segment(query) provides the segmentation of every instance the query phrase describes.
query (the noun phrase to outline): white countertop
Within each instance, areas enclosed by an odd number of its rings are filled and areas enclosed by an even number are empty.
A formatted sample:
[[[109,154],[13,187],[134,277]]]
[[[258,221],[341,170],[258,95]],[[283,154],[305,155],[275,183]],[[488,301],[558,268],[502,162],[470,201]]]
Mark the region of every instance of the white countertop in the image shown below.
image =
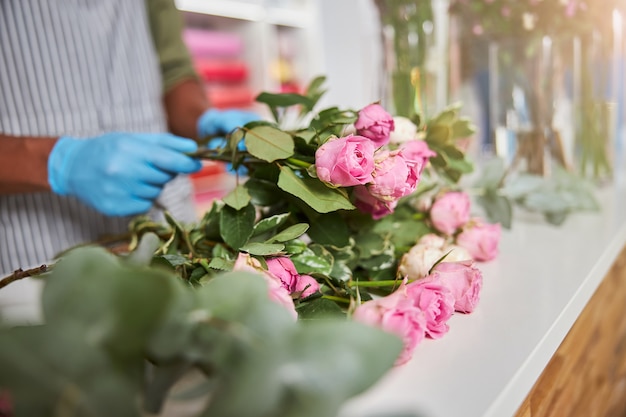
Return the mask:
[[[469,315],[456,315],[451,318],[449,333],[439,340],[426,340],[418,346],[410,362],[393,370],[369,391],[347,403],[340,417],[390,416],[395,412],[424,417],[505,417],[514,415],[523,401],[626,243],[626,183],[620,181],[599,190],[598,197],[602,207],[601,212],[572,214],[561,227],[550,226],[538,219],[514,218],[512,230],[503,233],[499,258],[491,262],[480,264],[484,280],[480,303],[475,312]]]
[[[598,191],[602,212],[573,214],[559,227],[549,226],[540,219],[515,217],[512,230],[503,232],[499,258],[489,263],[479,264],[485,278],[480,303],[474,314],[452,316],[449,333],[439,340],[426,340],[418,346],[410,362],[391,371],[369,391],[347,403],[339,417],[385,417],[404,412],[421,417],[502,417],[513,416],[597,287],[626,242],[626,181],[621,181]],[[38,297],[41,286],[39,280],[25,279],[0,290],[0,314],[14,321],[36,321],[39,316]]]

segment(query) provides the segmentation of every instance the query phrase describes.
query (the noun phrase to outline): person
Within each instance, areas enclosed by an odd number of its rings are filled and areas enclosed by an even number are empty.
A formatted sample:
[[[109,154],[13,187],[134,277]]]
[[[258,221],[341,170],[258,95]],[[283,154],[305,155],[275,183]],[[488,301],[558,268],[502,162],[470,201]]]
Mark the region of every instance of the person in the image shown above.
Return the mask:
[[[249,111],[210,109],[203,85],[196,74],[181,36],[183,21],[172,0],[91,0],[80,2],[64,0],[3,0],[0,4],[0,271],[3,275],[21,267],[31,267],[52,261],[58,253],[76,245],[94,241],[103,235],[126,232],[131,216],[143,213],[159,218],[159,207],[164,207],[182,221],[194,221],[191,183],[187,175],[200,169],[202,163],[188,155],[197,150],[197,140],[206,136],[222,135],[258,117]]]

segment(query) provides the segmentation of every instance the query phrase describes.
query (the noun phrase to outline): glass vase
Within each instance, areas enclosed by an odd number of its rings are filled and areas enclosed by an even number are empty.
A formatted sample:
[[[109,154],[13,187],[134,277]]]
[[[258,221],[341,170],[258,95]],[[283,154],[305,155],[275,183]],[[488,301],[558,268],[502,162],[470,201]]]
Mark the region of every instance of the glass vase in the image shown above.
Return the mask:
[[[542,176],[548,176],[555,163],[571,171],[573,163],[576,133],[575,118],[575,79],[578,75],[574,68],[574,44],[572,40],[544,36],[524,39],[493,40],[488,43],[488,54],[487,82],[478,87],[487,89],[487,115],[492,149],[495,154],[508,162],[510,169]]]
[[[384,66],[381,90],[382,103],[393,115],[423,119],[442,109],[446,105],[447,31],[446,25],[447,13],[447,1],[443,0],[422,1],[406,0],[375,0],[381,20],[381,36]]]
[[[583,176],[601,183],[613,178],[616,165],[621,163],[619,156],[623,146],[621,134],[623,129],[624,101],[624,56],[621,26],[622,14],[614,10],[612,24],[603,30],[599,28],[588,34],[575,40],[574,57],[578,71],[575,88],[577,133],[576,148],[576,157],[579,170]]]

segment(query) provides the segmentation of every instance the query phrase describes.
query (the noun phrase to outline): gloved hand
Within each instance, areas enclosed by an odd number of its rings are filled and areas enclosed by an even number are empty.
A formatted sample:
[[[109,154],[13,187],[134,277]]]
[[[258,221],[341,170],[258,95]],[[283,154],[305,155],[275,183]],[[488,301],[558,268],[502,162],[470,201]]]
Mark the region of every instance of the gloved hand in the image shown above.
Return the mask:
[[[54,146],[48,160],[48,180],[54,193],[73,196],[104,214],[111,216],[131,215],[146,212],[160,193],[164,185],[179,173],[191,173],[201,169],[201,162],[184,154],[198,150],[195,141],[164,133],[151,134],[145,133],[109,133],[90,139],[77,139],[69,137],[61,137]]]
[[[233,109],[227,110],[209,109],[203,113],[198,120],[197,127],[198,134],[201,139],[206,137],[226,135],[238,127],[240,127],[252,121],[261,119],[257,114],[247,111]],[[211,140],[207,146],[210,148],[215,148],[222,145],[225,139],[222,136]]]

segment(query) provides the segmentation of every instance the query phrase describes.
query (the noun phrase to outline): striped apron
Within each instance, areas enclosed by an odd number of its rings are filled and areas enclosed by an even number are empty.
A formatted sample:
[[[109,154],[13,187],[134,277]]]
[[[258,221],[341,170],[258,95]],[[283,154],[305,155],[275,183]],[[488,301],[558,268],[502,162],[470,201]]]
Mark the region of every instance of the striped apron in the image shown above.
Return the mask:
[[[112,131],[145,132],[166,132],[166,119],[162,105],[162,87],[157,55],[151,39],[145,0],[0,0],[0,133],[17,136],[58,136],[89,137]],[[0,196],[0,277],[20,267],[31,267],[50,261],[61,251],[78,244],[93,241],[104,235],[121,233],[127,230],[129,218],[104,216],[71,197],[61,197],[49,192]],[[180,175],[165,187],[158,201],[182,221],[194,221],[190,180]],[[161,220],[156,209],[149,214]]]

